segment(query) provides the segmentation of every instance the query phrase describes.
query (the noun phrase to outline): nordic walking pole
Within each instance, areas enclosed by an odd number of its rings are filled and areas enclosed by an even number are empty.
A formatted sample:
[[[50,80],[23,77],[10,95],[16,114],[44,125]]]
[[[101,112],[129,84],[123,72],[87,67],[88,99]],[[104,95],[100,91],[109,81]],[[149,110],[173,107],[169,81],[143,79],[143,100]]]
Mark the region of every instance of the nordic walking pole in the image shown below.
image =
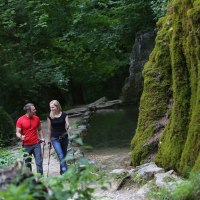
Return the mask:
[[[42,159],[44,159],[44,151],[45,143],[43,144],[42,153]]]
[[[44,150],[45,144],[46,146],[45,140],[40,140],[39,143],[43,143],[42,148],[42,159],[44,159]]]
[[[47,178],[49,175],[49,170],[50,160],[51,146],[51,142],[48,142],[49,148],[48,162],[48,167],[47,174]]]

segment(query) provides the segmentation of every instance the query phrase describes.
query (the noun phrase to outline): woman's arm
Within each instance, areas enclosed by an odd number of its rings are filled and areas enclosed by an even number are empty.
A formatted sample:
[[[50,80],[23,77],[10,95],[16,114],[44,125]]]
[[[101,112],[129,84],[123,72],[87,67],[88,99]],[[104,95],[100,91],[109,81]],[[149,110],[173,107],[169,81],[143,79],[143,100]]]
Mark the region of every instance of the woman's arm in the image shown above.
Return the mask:
[[[67,132],[69,130],[70,132],[71,128],[71,127],[69,123],[69,119],[67,115],[65,119],[66,127]]]

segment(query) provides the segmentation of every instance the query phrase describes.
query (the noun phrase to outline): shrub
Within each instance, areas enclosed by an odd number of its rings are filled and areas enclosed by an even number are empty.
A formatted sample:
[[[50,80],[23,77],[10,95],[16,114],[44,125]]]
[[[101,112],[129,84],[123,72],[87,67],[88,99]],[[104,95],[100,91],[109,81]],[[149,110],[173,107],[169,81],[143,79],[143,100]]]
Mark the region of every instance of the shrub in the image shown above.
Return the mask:
[[[5,111],[1,106],[0,108],[0,146],[6,146],[10,144],[12,143],[10,142],[12,142],[15,135],[14,132],[15,128],[14,123],[12,119],[6,111],[5,113]]]
[[[199,200],[200,194],[200,173],[196,173],[198,174],[192,174],[189,179],[185,181],[176,187],[176,188],[172,194],[174,200]]]
[[[96,173],[91,165],[87,165],[84,170],[80,170],[76,166],[72,165],[65,174],[59,176],[47,178],[43,177],[38,180],[32,176],[24,179],[22,179],[22,175],[11,184],[10,184],[6,190],[0,191],[0,196],[2,199],[15,200],[21,200],[25,199],[30,200],[67,200],[65,199],[89,200],[96,199],[93,197],[93,193],[96,187],[103,185],[104,181],[100,176]],[[20,179],[20,183],[15,181]],[[103,186],[102,189],[106,189]]]
[[[186,179],[180,183],[169,188],[165,187],[159,187],[154,184],[152,185],[150,190],[148,194],[148,198],[150,199],[163,200],[199,200],[200,192],[200,173],[195,173],[197,174],[192,174],[189,179]]]
[[[16,160],[16,156],[14,155],[13,154],[13,153],[8,150],[0,148],[0,169],[5,167],[8,166],[12,165],[15,161]]]
[[[148,199],[152,200],[156,199],[157,200],[175,200],[172,197],[171,192],[165,187],[159,187],[153,182],[151,186],[150,190],[147,195],[148,197]]]

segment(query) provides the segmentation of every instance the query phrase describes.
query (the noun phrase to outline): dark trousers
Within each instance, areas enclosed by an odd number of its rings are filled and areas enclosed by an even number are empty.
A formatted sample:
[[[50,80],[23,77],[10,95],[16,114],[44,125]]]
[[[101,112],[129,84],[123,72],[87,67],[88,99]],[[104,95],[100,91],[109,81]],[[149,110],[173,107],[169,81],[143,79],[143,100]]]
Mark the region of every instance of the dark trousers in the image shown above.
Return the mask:
[[[25,162],[27,167],[32,171],[32,165],[31,167],[32,157],[32,153],[34,156],[37,169],[37,173],[43,174],[43,160],[42,155],[41,146],[38,142],[38,144],[30,145],[24,145],[24,150],[28,155],[23,156],[25,157]]]

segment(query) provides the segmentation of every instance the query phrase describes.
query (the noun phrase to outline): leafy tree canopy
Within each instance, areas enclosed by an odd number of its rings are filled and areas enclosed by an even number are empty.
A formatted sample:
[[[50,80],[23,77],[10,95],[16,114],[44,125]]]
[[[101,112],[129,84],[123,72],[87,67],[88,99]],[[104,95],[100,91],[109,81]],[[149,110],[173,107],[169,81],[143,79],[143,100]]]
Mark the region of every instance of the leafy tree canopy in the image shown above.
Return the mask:
[[[155,22],[150,0],[112,0],[76,0],[72,1],[62,0],[46,0],[42,1],[36,0],[9,0],[0,2],[0,68],[1,72],[0,83],[1,94],[0,95],[0,103],[7,111],[15,116],[14,110],[20,110],[24,103],[30,101],[37,104],[44,110],[47,109],[49,100],[57,98],[62,102],[67,100],[71,103],[78,103],[93,100],[107,94],[112,98],[117,98],[128,72],[129,58],[129,54],[134,41],[135,34],[140,31],[144,31],[154,27]],[[117,86],[114,92],[111,90],[110,81]]]

